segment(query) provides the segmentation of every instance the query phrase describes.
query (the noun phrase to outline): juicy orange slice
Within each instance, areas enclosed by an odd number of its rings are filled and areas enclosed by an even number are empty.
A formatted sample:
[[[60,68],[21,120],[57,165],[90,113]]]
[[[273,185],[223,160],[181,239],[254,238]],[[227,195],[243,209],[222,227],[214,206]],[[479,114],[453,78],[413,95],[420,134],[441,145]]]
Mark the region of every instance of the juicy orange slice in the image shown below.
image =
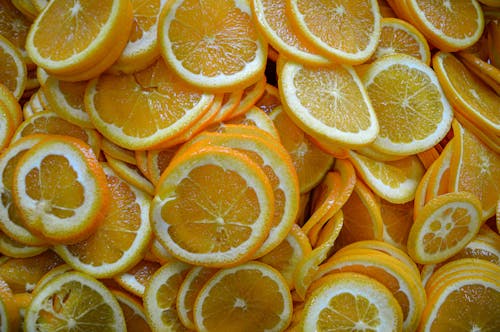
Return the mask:
[[[155,234],[162,244],[178,259],[195,264],[214,267],[234,265],[247,260],[252,257],[269,234],[274,212],[274,194],[269,180],[262,169],[247,156],[233,149],[223,147],[207,146],[186,151],[162,173],[151,208],[151,216]]]
[[[463,1],[440,1],[438,2],[430,0],[404,0],[404,8],[409,19],[426,37],[432,44],[445,51],[455,51],[466,48],[472,45],[480,38],[484,28],[484,19],[482,10],[478,2],[473,0]]]
[[[121,51],[126,44],[132,24],[132,7],[129,0],[110,0],[102,2],[96,2],[88,0],[81,0],[74,2],[58,1],[50,2],[44,10],[37,18],[31,27],[26,40],[26,48],[33,61],[50,73],[65,75],[75,75],[87,71],[105,60],[107,68],[115,61],[119,54],[110,59],[106,58],[110,49],[114,47]]]
[[[288,15],[296,31],[308,41],[324,55],[338,63],[358,64],[367,60],[374,52],[380,36],[380,14],[378,5],[376,0],[362,1],[335,1],[323,2],[319,0],[312,1],[302,0],[293,0],[288,2],[289,6]]]
[[[0,316],[2,320],[2,326],[8,331],[12,331],[20,329],[20,311],[18,306],[16,300],[15,296],[5,281],[0,279]]]
[[[137,331],[150,332],[151,329],[147,322],[143,306],[141,301],[122,291],[112,290],[113,294],[117,300],[122,310],[125,319],[126,329],[128,331]]]
[[[279,71],[279,88],[283,105],[287,113],[300,128],[310,135],[318,139],[336,143],[342,146],[357,147],[368,144],[374,141],[379,131],[379,126],[374,110],[363,85],[355,71],[350,66],[338,65],[328,67],[312,68],[294,62],[286,61]]]
[[[85,107],[90,116],[92,122],[99,131],[110,140],[120,146],[130,149],[143,149],[150,148],[179,134],[190,126],[208,110],[213,100],[213,95],[201,92],[185,84],[171,72],[162,60],[158,60],[155,64],[137,73],[117,76],[113,75],[102,75],[89,83],[86,91],[85,102]]]
[[[447,100],[434,71],[424,63],[414,57],[404,54],[393,54],[379,59],[370,65],[363,77],[363,81],[377,117],[380,127],[380,132],[371,147],[384,153],[403,156],[413,154],[427,150],[443,139],[450,128],[453,115],[452,109]],[[404,85],[404,89],[399,88]]]
[[[73,245],[61,245],[55,246],[55,251],[71,266],[77,270],[82,271],[97,278],[111,277],[124,272],[134,266],[143,258],[152,238],[152,231],[149,221],[149,215],[150,199],[148,195],[128,184],[114,173],[107,164],[101,164],[106,175],[107,183],[111,195],[107,213],[94,233],[87,238]]]
[[[162,12],[160,19],[158,36],[162,55],[174,71],[185,80],[195,86],[212,91],[224,92],[233,91],[250,85],[258,80],[263,75],[267,56],[267,44],[263,40],[253,22],[251,9],[249,2],[240,0],[230,0],[221,2],[217,0],[208,0],[201,3],[190,0],[177,0],[169,3]]]
[[[221,329],[236,330],[249,330],[258,327],[264,330],[273,330],[277,331],[284,330],[291,320],[292,316],[292,299],[286,281],[277,270],[263,263],[257,262],[249,262],[234,267],[220,270],[204,285],[196,299],[193,314],[196,327],[200,331],[221,331]]]
[[[481,205],[478,199],[470,193],[461,191],[462,192],[453,192],[438,196],[427,202],[418,214],[415,221],[410,230],[408,241],[408,252],[415,261],[422,264],[429,264],[441,262],[451,257],[460,251],[478,233],[481,222]]]
[[[402,329],[403,316],[401,308],[394,296],[385,286],[376,280],[358,273],[345,272],[330,275],[321,280],[321,284],[314,290],[305,303],[299,328],[303,331],[315,331],[326,330],[337,327],[344,327],[349,330],[366,329],[373,331],[397,331]]]
[[[145,288],[152,276],[161,266],[159,263],[150,261],[142,260],[132,268],[124,273],[114,276],[113,280],[122,287],[129,292],[139,297],[143,297],[145,290]]]
[[[0,35],[0,82],[6,86],[14,95],[18,100],[22,97],[27,81],[27,70],[26,65],[23,60],[22,55],[17,47],[12,44],[8,39]]]
[[[30,19],[26,17],[13,5],[11,1],[3,0],[0,3],[0,11],[3,15],[0,16],[0,35],[8,39],[21,53],[25,62],[30,64],[31,68],[33,64],[25,50],[26,37],[32,23]]]
[[[34,146],[22,156],[18,163],[14,174],[13,191],[15,202],[18,207],[26,227],[37,235],[55,243],[74,243],[86,238],[93,233],[102,219],[109,201],[109,191],[104,173],[95,156],[89,146],[77,139],[67,136],[49,136]]]
[[[21,106],[12,91],[4,84],[0,83],[0,100],[7,108],[11,116],[16,127],[21,123],[23,119],[22,110]]]

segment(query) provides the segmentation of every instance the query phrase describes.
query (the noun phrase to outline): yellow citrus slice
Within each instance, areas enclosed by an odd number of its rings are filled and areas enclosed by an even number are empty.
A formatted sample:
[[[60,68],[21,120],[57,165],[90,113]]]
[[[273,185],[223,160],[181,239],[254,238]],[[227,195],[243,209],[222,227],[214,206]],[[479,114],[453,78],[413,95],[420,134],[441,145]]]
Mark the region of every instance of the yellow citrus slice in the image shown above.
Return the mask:
[[[143,298],[145,311],[148,322],[154,331],[158,331],[162,330],[181,331],[187,330],[182,324],[178,316],[176,306],[176,299],[179,289],[191,266],[181,262],[171,262],[164,265],[154,273],[146,287]]]
[[[367,93],[360,79],[352,68],[344,65],[338,65],[327,67],[314,68],[290,61],[286,61],[279,72],[279,89],[283,106],[287,113],[300,128],[310,135],[320,140],[335,142],[343,146],[354,147],[365,145],[374,141],[379,131],[378,121]]]
[[[485,131],[498,136],[500,133],[500,115],[498,111],[498,105],[500,102],[500,97],[483,82],[466,68],[453,54],[444,52],[438,52],[433,57],[433,66],[445,93],[451,104],[455,107],[456,111],[461,113],[467,119],[474,123]]]
[[[472,193],[480,200],[482,213],[481,216],[482,222],[495,215],[500,193],[500,155],[492,151],[473,134],[458,123],[454,122],[453,129],[456,138],[450,164],[450,168],[449,191],[467,191]]]
[[[12,44],[8,39],[1,35],[0,36],[0,82],[6,86],[14,95],[18,100],[22,97],[27,81],[27,70],[26,65],[23,60],[22,55],[17,47]]]
[[[93,67],[104,61],[108,68],[116,59],[119,54],[110,59],[106,57],[112,47],[122,50],[127,42],[132,25],[132,9],[131,2],[127,0],[109,0],[97,3],[90,0],[82,0],[71,2],[57,0],[49,3],[30,28],[26,41],[26,48],[29,55],[35,63],[50,73],[65,75],[76,75],[89,70]]]
[[[324,278],[321,283],[306,300],[299,327],[300,331],[325,331],[340,328],[348,330],[393,331],[398,331],[402,329],[403,317],[401,308],[394,296],[385,286],[376,280],[358,273],[343,272],[330,275]]]
[[[363,81],[377,117],[380,127],[379,134],[371,146],[376,150],[393,155],[410,155],[427,150],[443,139],[450,128],[453,115],[452,109],[447,100],[434,71],[427,65],[414,57],[404,54],[392,54],[379,59],[371,64],[363,76]]]
[[[310,65],[327,65],[332,63],[329,59],[321,55],[308,43],[303,40],[295,31],[286,13],[287,0],[253,0],[251,4],[257,24],[261,32],[276,51],[294,61]]]
[[[397,53],[407,54],[415,57],[430,66],[431,58],[430,49],[426,39],[419,30],[409,23],[401,19],[395,18],[381,18],[381,33],[379,42],[373,56],[370,60],[373,61],[385,55]]]
[[[274,194],[269,180],[262,169],[246,155],[231,148],[206,146],[193,152],[187,151],[167,168],[160,179],[155,196],[152,202],[151,215],[155,234],[162,244],[178,259],[195,264],[214,267],[234,265],[247,260],[252,257],[269,234],[274,212]]]
[[[159,60],[154,64],[138,73],[123,75],[102,75],[98,78],[91,81],[87,88],[85,98],[85,107],[95,127],[108,139],[118,145],[132,150],[149,148],[171,138],[185,130],[204,114],[209,108],[213,100],[213,95],[201,92],[185,84],[169,70],[163,60]]]
[[[53,243],[72,243],[77,242],[87,237],[96,230],[103,217],[109,201],[109,191],[104,173],[90,147],[78,139],[67,136],[48,136],[25,153],[19,160],[14,173],[13,186],[14,199],[27,229]]]
[[[64,273],[54,278],[48,282],[36,293],[26,311],[24,326],[28,331],[48,331],[78,329],[84,330],[121,331],[126,331],[125,319],[118,302],[111,292],[102,283],[91,277],[82,273],[74,271]]]
[[[342,1],[333,1],[323,2],[319,0],[312,1],[302,0],[289,0],[288,15],[292,24],[298,33],[308,41],[320,52],[337,63],[358,64],[368,60],[375,50],[380,36],[381,27],[380,22],[381,18],[378,5],[376,0]]]
[[[384,162],[374,160],[351,151],[349,151],[349,158],[359,175],[363,180],[377,195],[386,200],[393,203],[405,203],[414,199],[417,187],[425,171],[418,158],[414,155],[399,160]]]
[[[426,37],[431,43],[440,49],[446,51],[455,51],[466,48],[472,45],[480,38],[484,28],[484,21],[483,12],[478,2],[474,0],[460,1],[446,1],[418,0],[403,0],[405,11],[409,19]]]
[[[280,331],[285,329],[290,323],[292,316],[292,299],[286,281],[277,270],[261,262],[249,262],[230,268],[222,269],[215,273],[202,288],[196,299],[193,311],[194,322],[198,331],[221,331],[221,329],[234,330],[248,330],[259,329],[273,331]]]
[[[472,72],[478,76],[485,83],[498,94],[500,94],[500,69],[489,63],[480,58],[479,56],[465,51],[458,52],[459,60]]]
[[[201,3],[193,0],[176,0],[169,3],[162,12],[159,23],[158,32],[161,54],[177,74],[187,81],[195,86],[212,91],[227,92],[243,88],[255,83],[264,73],[267,54],[267,44],[262,38],[253,22],[252,13],[249,2],[240,0],[206,0]]]
[[[408,252],[415,261],[422,264],[429,264],[441,262],[453,256],[466,246],[467,243],[478,233],[481,222],[481,204],[475,196],[467,192],[453,192],[438,196],[427,202],[416,217],[415,221],[410,230],[408,241]]]
[[[55,245],[55,250],[64,261],[75,269],[86,273],[97,278],[111,277],[124,272],[134,266],[143,258],[152,238],[152,231],[149,220],[150,197],[143,192],[125,182],[105,164],[101,164],[106,175],[107,183],[111,196],[107,213],[93,234],[89,237],[73,245]]]

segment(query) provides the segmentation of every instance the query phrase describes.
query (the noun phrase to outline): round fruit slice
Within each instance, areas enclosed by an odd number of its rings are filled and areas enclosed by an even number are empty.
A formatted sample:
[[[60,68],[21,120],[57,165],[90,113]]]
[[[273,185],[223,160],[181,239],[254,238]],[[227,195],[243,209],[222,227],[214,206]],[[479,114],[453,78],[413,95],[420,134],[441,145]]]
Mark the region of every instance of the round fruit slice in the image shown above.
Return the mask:
[[[54,278],[48,282],[36,293],[26,311],[24,325],[27,331],[47,331],[70,330],[101,331],[113,331],[120,332],[126,330],[125,320],[121,309],[115,297],[104,285],[95,279],[79,272],[66,272]]]
[[[213,277],[204,285],[197,297],[193,312],[195,324],[198,331],[238,331],[249,330],[282,331],[288,326],[292,317],[292,299],[286,282],[279,272],[266,264],[258,262],[248,262],[232,268],[222,269],[215,273]]]
[[[410,230],[407,247],[408,252],[415,262],[423,264],[430,264],[442,262],[459,252],[478,232],[481,225],[481,204],[477,197],[468,192],[460,191],[462,192],[453,192],[438,196],[427,202],[417,216]]]
[[[267,44],[262,38],[253,22],[252,13],[249,2],[242,0],[206,0],[202,2],[191,0],[176,0],[170,2],[160,16],[158,35],[162,55],[177,74],[185,80],[195,86],[212,91],[225,92],[234,91],[248,86],[256,82],[264,73],[267,56]]]
[[[392,293],[383,285],[374,279],[357,273],[337,273],[323,278],[320,284],[307,299],[303,311],[300,327],[300,331],[326,331],[336,327],[342,327],[348,330],[367,330],[381,332],[402,330],[403,317],[401,308]]]
[[[0,36],[0,82],[6,86],[14,95],[18,100],[21,98],[26,86],[27,76],[27,69],[20,52],[11,42],[1,35]]]
[[[112,277],[131,268],[143,258],[152,238],[152,232],[149,220],[150,197],[141,191],[130,185],[113,172],[110,167],[105,164],[101,164],[106,175],[107,183],[111,195],[108,210],[105,216],[94,233],[89,237],[73,245],[59,245],[54,247],[56,251],[69,265],[78,270],[98,278]]]
[[[247,156],[230,148],[209,146],[192,150],[188,149],[165,170],[157,187],[157,193],[152,202],[151,215],[155,234],[163,245],[177,258],[195,265],[217,267],[237,264],[251,258],[269,234],[274,212],[274,194],[269,180],[260,167]]]
[[[33,233],[44,238],[53,243],[74,243],[86,238],[95,231],[104,215],[109,201],[109,191],[104,173],[90,147],[78,139],[67,136],[50,136],[34,146],[22,156],[18,163],[14,174],[13,189],[14,199],[24,221],[25,226]]]

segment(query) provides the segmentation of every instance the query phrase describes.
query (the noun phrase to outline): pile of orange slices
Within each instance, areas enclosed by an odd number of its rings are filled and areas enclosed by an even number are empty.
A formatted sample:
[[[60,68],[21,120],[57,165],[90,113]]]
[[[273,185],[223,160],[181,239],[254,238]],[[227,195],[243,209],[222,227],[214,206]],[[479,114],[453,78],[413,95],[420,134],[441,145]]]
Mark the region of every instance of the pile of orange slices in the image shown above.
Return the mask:
[[[0,331],[426,331],[500,331],[500,1],[496,0],[195,0],[0,0]]]

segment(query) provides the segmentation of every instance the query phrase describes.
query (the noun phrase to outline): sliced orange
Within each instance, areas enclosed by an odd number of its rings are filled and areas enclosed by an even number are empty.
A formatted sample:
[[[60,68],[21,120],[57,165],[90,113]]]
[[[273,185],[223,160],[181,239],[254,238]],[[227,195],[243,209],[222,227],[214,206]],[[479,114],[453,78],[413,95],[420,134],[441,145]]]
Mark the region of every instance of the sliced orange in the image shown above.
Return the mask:
[[[0,252],[5,258],[9,257],[16,258],[23,258],[32,257],[40,254],[47,250],[49,246],[33,246],[27,245],[11,238],[4,233],[0,231]]]
[[[231,125],[241,125],[250,126],[246,129],[252,130],[252,127],[256,127],[259,129],[261,129],[270,134],[275,138],[278,139],[279,137],[278,131],[273,122],[267,114],[262,110],[256,106],[252,106],[247,112],[239,116],[234,117],[229,119],[222,123],[220,127],[216,130],[223,132],[227,130],[227,127],[231,127]]]
[[[244,93],[244,89],[240,89],[235,91],[231,92],[224,93],[222,97],[222,103],[220,108],[216,116],[211,120],[212,124],[215,124],[225,120],[230,117],[231,113],[237,108],[242,99]]]
[[[147,173],[149,174],[151,182],[155,185],[157,184],[163,171],[165,170],[177,151],[179,146],[174,146],[174,147],[158,150],[147,150]]]
[[[423,264],[439,263],[451,257],[457,253],[478,233],[481,222],[481,202],[472,194],[462,191],[460,192],[452,192],[442,195],[436,197],[427,202],[417,216],[415,221],[410,230],[407,247],[409,255],[417,262]]]
[[[363,180],[377,195],[386,200],[393,203],[405,203],[414,199],[417,187],[425,171],[418,158],[414,155],[399,160],[384,162],[374,160],[354,152],[350,150],[349,155],[350,159],[359,175]]]
[[[384,241],[402,250],[406,251],[406,245],[410,229],[413,223],[414,209],[414,201],[410,201],[406,203],[398,204],[392,203],[380,197],[380,209],[383,225],[383,232],[382,237]]]
[[[259,33],[252,19],[252,13],[249,2],[238,0],[229,0],[221,2],[216,0],[208,0],[201,3],[190,0],[177,0],[169,3],[161,13],[158,31],[158,37],[162,55],[174,71],[185,80],[195,86],[212,91],[225,92],[237,90],[255,83],[264,73],[267,56],[267,45]]]
[[[111,169],[122,179],[131,185],[142,191],[148,195],[153,196],[155,192],[155,187],[149,180],[145,178],[136,165],[127,163],[121,160],[112,157],[108,155],[104,154],[106,158],[108,164]]]
[[[481,217],[483,222],[495,214],[500,193],[500,155],[492,151],[473,134],[455,121],[453,127],[456,138],[454,145],[454,149],[450,165],[450,170],[449,191],[467,191],[472,193],[481,201],[482,213]]]
[[[361,1],[332,1],[326,2],[318,1],[294,0],[288,2],[289,6],[287,13],[293,26],[299,34],[309,42],[322,54],[337,63],[358,64],[368,60],[375,50],[380,36],[381,27],[380,23],[381,19],[377,0]]]
[[[153,0],[147,1],[135,0],[131,0],[133,15],[133,20],[132,27],[127,44],[116,61],[108,70],[115,73],[119,72],[126,73],[136,72],[145,68],[152,64],[160,55],[159,47],[157,41],[158,22],[161,11],[167,2],[166,0]]]
[[[118,302],[111,292],[102,283],[91,277],[80,272],[73,271],[62,274],[50,280],[36,293],[26,311],[24,326],[28,331],[43,330],[67,330],[71,329],[111,331],[126,331],[126,325],[124,316]]]
[[[376,280],[358,273],[344,272],[330,275],[321,280],[321,284],[312,292],[306,301],[303,311],[299,331],[324,331],[341,328],[346,330],[395,331],[400,331],[403,326],[403,316],[401,308],[394,296],[385,286]]]
[[[55,245],[55,250],[65,262],[77,270],[82,271],[97,278],[106,278],[122,273],[136,265],[144,256],[152,237],[152,231],[149,220],[150,197],[143,192],[125,182],[105,164],[101,164],[106,175],[107,183],[111,196],[107,213],[94,233],[87,238],[73,245]]]
[[[282,104],[281,103],[281,102],[278,89],[273,85],[267,83],[266,86],[264,93],[256,102],[255,105],[256,106],[261,109],[267,114],[270,114],[274,108]]]
[[[26,227],[35,234],[55,243],[74,243],[86,238],[95,231],[104,216],[109,199],[109,191],[104,173],[90,147],[80,140],[67,136],[48,136],[25,153],[18,162],[14,175],[13,186],[13,192],[15,203],[18,207]]]
[[[23,118],[22,109],[20,104],[15,96],[11,90],[4,84],[0,83],[0,101],[5,105],[11,116],[16,127],[22,122]]]
[[[329,59],[319,54],[312,46],[296,33],[286,13],[287,0],[253,0],[251,3],[256,22],[261,32],[276,51],[290,59],[302,63],[312,65],[327,65],[331,63]]]
[[[96,65],[102,66],[102,62],[106,65],[101,72],[112,64],[120,53],[110,58],[106,56],[115,52],[108,53],[111,48],[122,50],[127,42],[129,33],[132,27],[132,7],[129,0],[110,0],[98,3],[87,0],[83,0],[73,3],[59,1],[51,1],[30,27],[26,42],[26,48],[33,61],[49,73],[65,75],[76,75],[89,70]]]
[[[84,98],[87,81],[73,82],[67,82],[61,81],[49,75],[42,88],[44,93],[50,106],[50,109],[69,122],[85,128],[93,128],[94,126],[90,120],[89,116],[84,107]]]
[[[150,261],[142,260],[132,268],[126,272],[113,277],[113,280],[126,290],[135,295],[141,298],[144,294],[145,288],[149,281],[151,277],[161,266],[159,263]]]
[[[500,115],[498,111],[498,105],[500,102],[500,97],[483,82],[466,68],[453,54],[444,52],[438,52],[433,57],[433,66],[447,97],[458,112],[485,131],[498,136],[500,133]]]
[[[404,0],[404,9],[408,18],[426,37],[431,43],[440,49],[446,51],[455,51],[466,48],[474,44],[481,36],[484,29],[484,21],[483,12],[478,2],[473,0],[461,1],[446,1],[418,0]]]
[[[23,60],[22,55],[17,47],[12,44],[8,39],[1,35],[0,36],[0,82],[6,86],[14,95],[18,100],[22,97],[27,81],[27,70],[26,65]]]
[[[393,155],[410,155],[427,150],[443,139],[450,128],[453,115],[452,109],[447,100],[434,71],[423,62],[409,55],[403,54],[393,54],[381,58],[371,64],[363,76],[363,81],[380,125],[380,131],[378,136],[371,146],[376,150]]]
[[[462,51],[458,53],[459,58],[464,65],[472,72],[481,78],[481,80],[485,83],[498,94],[500,94],[500,69],[489,63],[485,61],[475,54],[469,53],[465,51]]]
[[[362,83],[355,71],[350,67],[343,65],[315,68],[309,67],[286,60],[278,71],[279,79],[279,89],[283,106],[287,113],[300,128],[310,135],[318,139],[336,143],[342,146],[357,147],[368,144],[374,141],[379,131],[379,125],[372,104]]]
[[[199,266],[196,266],[191,268],[180,285],[176,299],[176,307],[179,319],[186,328],[194,330],[195,328],[193,313],[194,304],[200,291],[205,284],[219,269],[208,268]]]
[[[252,330],[256,329],[261,330],[280,331],[285,329],[290,323],[292,316],[292,299],[286,281],[277,270],[263,263],[257,262],[249,262],[231,268],[221,269],[204,285],[196,299],[193,312],[195,325],[198,331],[219,331],[224,330],[231,331]]]
[[[297,172],[299,179],[300,192],[305,193],[309,191],[317,185],[322,179],[333,163],[333,157],[322,150],[311,142],[304,133],[290,118],[280,105],[269,114],[278,131],[281,142],[292,158],[293,163]]]
[[[8,331],[16,331],[20,329],[20,315],[19,310],[18,303],[15,296],[12,292],[8,285],[5,281],[0,279],[0,315],[2,323],[2,328]]]
[[[268,235],[272,223],[274,210],[274,194],[269,180],[262,169],[246,155],[233,149],[213,146],[205,146],[187,151],[169,165],[160,179],[151,209],[151,215],[155,234],[163,245],[178,259],[194,264],[216,267],[238,264],[252,257]]]
[[[55,277],[66,272],[73,271],[73,268],[66,264],[61,264],[54,267],[53,267],[44,274],[43,275],[37,282],[31,293],[31,294],[35,294],[49,281]]]
[[[29,58],[25,50],[26,37],[32,23],[30,19],[25,17],[12,3],[11,1],[5,0],[0,0],[0,11],[3,15],[0,16],[0,35],[8,39],[21,53],[25,62],[33,66],[32,62]]]
[[[117,300],[122,310],[125,319],[126,329],[128,331],[137,331],[150,332],[151,329],[147,322],[143,306],[140,300],[133,297],[127,293],[121,291],[113,290],[111,291]]]
[[[104,154],[113,158],[114,159],[124,162],[131,165],[137,165],[137,161],[135,151],[129,150],[119,146],[105,138],[102,138],[101,143],[101,149]]]
[[[113,75],[102,75],[98,78],[91,81],[87,88],[85,98],[85,107],[95,127],[107,138],[118,145],[132,150],[150,148],[179,134],[190,126],[208,110],[213,100],[213,95],[201,92],[185,84],[169,70],[163,60],[158,60],[155,64],[137,73],[117,76]]]
[[[453,147],[455,139],[452,139],[446,146],[441,153],[439,157],[435,162],[435,167],[432,168],[428,185],[425,198],[426,202],[435,197],[449,192],[450,171],[450,167],[453,151]]]
[[[390,17],[392,18],[381,18],[381,32],[380,39],[374,54],[370,60],[374,60],[388,54],[401,53],[410,55],[415,57],[429,65],[431,60],[430,49],[426,39],[419,30],[409,23],[401,19]]]
[[[2,150],[8,146],[14,133],[15,129],[15,123],[10,111],[5,104],[0,99],[0,127],[2,130],[0,133],[0,150]]]
[[[267,83],[266,76],[263,76],[255,83],[243,89],[243,94],[241,99],[238,105],[231,113],[226,116],[226,119],[230,119],[238,116],[244,114],[253,107],[257,100],[264,94]]]
[[[483,142],[488,148],[497,153],[500,153],[500,136],[492,135],[488,132],[482,129],[459,112],[455,112],[455,118],[465,129],[469,131]]]
[[[434,147],[431,148],[422,152],[419,152],[417,155],[420,160],[427,171],[431,165],[439,156],[440,152],[439,154],[438,150]]]
[[[179,331],[188,330],[182,324],[178,316],[176,306],[176,299],[179,289],[191,266],[181,262],[171,262],[164,265],[154,273],[146,287],[143,298],[145,311],[148,322],[152,329],[156,331],[164,330]]]

